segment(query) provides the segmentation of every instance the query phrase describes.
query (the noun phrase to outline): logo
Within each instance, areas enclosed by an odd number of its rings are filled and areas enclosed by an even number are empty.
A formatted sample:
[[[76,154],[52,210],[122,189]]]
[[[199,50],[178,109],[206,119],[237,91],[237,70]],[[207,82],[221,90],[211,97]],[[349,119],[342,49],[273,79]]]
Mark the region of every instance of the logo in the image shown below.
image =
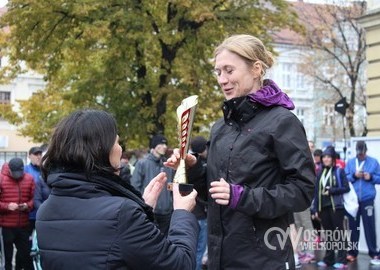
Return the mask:
[[[292,232],[289,226],[285,231],[281,228],[277,227],[272,227],[265,232],[264,237],[264,243],[266,247],[272,250],[283,249],[285,248],[286,240],[287,242],[293,232],[294,236],[294,245],[297,245],[298,250],[327,250],[336,249],[345,250],[358,249],[358,243],[350,242],[351,234],[351,230],[304,230],[303,227],[300,228],[296,231]],[[278,246],[273,245],[270,241],[271,238],[272,240],[274,235],[277,240]]]

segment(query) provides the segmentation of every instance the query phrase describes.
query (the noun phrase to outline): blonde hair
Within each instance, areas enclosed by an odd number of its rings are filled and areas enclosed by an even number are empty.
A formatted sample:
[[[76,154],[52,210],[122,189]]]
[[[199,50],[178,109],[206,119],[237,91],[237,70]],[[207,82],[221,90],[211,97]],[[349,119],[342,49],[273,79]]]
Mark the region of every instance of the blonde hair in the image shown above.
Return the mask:
[[[266,49],[264,45],[261,40],[251,35],[242,34],[240,35],[234,35],[229,37],[222,42],[214,51],[214,59],[219,53],[225,49],[240,56],[246,61],[248,65],[252,65],[258,61],[262,66],[261,81],[262,81],[267,69],[273,66],[274,60],[272,53]]]

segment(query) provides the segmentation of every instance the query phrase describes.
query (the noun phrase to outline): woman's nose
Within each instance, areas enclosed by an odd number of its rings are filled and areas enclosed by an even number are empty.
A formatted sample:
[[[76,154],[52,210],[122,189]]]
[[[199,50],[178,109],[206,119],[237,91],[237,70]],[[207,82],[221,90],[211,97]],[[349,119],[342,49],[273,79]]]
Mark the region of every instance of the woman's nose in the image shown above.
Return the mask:
[[[227,77],[222,74],[219,76],[218,77],[218,83],[221,84],[226,84],[228,81]]]

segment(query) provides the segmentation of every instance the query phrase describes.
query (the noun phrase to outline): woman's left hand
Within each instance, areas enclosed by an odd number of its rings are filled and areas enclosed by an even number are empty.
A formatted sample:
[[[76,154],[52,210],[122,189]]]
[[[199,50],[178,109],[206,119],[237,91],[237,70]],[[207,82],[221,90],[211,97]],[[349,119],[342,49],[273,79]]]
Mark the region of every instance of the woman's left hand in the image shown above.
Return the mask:
[[[156,205],[159,196],[162,190],[166,185],[166,183],[167,177],[165,172],[161,172],[155,177],[151,180],[144,190],[143,196],[142,196],[146,204],[150,206],[154,209]]]
[[[210,183],[211,187],[209,190],[210,193],[212,198],[214,199],[217,204],[224,205],[228,205],[230,200],[230,185],[222,178],[218,181],[214,181]]]

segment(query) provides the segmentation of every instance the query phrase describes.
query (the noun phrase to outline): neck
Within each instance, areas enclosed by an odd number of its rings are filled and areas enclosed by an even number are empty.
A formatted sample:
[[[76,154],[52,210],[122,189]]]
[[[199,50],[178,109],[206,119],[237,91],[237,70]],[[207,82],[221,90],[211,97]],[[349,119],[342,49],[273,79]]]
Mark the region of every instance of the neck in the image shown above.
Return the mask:
[[[254,84],[250,92],[249,93],[249,94],[253,94],[255,93],[263,87],[262,82],[261,84],[260,80],[256,80],[255,79]]]
[[[359,155],[357,156],[358,160],[363,161],[365,159],[366,155]]]

